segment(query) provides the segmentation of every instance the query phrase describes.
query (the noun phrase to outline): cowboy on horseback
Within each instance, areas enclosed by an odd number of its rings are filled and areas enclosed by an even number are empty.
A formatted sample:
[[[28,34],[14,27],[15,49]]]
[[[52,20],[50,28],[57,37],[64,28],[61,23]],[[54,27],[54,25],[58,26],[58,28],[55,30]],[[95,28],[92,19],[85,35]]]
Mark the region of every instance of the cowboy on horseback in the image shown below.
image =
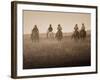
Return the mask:
[[[57,29],[58,30],[60,30],[61,32],[62,28],[60,24],[59,23]]]
[[[61,41],[63,37],[62,28],[60,24],[58,24],[57,30],[58,30],[55,37],[58,41]]]
[[[52,33],[53,29],[51,24],[50,23],[47,33],[47,38],[53,38],[53,31]]]
[[[74,28],[75,31],[78,31],[78,24],[76,24]]]
[[[48,29],[49,32],[52,32],[53,30],[51,23]]]
[[[82,26],[80,32],[80,37],[83,41],[86,37],[86,32],[84,23],[82,23]]]
[[[73,31],[72,38],[74,38],[76,40],[80,39],[79,38],[79,33],[78,28],[78,24],[76,24],[74,28],[74,33]]]
[[[39,31],[37,27],[37,26],[36,24],[32,30],[32,34],[31,35],[32,43],[34,41],[35,42],[39,42]]]

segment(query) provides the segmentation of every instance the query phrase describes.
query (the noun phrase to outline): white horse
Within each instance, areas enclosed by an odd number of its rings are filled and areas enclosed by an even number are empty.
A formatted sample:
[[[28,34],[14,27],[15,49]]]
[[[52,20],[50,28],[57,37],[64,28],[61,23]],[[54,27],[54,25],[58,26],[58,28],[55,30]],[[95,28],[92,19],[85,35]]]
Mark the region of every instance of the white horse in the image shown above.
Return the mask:
[[[47,38],[50,39],[54,39],[54,34],[51,30],[51,32],[48,31],[47,34]]]

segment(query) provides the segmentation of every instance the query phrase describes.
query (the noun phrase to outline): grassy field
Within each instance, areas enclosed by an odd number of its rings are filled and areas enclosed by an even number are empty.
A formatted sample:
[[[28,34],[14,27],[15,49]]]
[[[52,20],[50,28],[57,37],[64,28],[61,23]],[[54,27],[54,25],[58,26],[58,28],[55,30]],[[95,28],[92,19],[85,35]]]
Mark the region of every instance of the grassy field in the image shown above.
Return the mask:
[[[28,35],[24,35],[24,47],[23,51],[24,49],[23,57],[24,61],[23,59],[23,69],[29,69],[40,68],[44,68],[61,67],[68,67],[85,66],[89,66],[91,65],[90,61],[91,63],[91,52],[90,48],[91,50],[90,39],[90,35],[88,35],[86,39],[83,42],[82,40],[76,41],[71,39],[70,35],[66,35],[65,33],[63,40],[60,42],[58,42],[58,41],[54,39],[52,40],[46,39],[46,34],[43,35],[43,34],[40,35],[40,39],[39,43],[34,43],[33,41],[33,44],[30,38],[30,35],[26,34]]]

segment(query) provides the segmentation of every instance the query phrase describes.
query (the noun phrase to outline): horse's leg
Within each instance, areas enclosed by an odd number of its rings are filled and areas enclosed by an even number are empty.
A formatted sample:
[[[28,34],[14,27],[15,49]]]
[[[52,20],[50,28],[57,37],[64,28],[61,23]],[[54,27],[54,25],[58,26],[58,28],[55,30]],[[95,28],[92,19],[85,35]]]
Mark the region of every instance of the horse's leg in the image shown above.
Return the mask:
[[[31,36],[32,44],[33,42],[33,38]]]
[[[71,39],[75,38],[74,37],[74,34],[72,34]]]
[[[49,31],[48,31],[46,36],[48,40],[49,36]]]
[[[53,40],[53,33],[51,33],[51,37]]]
[[[49,38],[50,36],[50,41],[51,39],[51,32]]]
[[[86,39],[86,30],[85,32],[84,36],[85,34],[84,39]]]
[[[54,39],[53,38],[53,35],[51,31],[49,35],[50,36],[50,40]]]

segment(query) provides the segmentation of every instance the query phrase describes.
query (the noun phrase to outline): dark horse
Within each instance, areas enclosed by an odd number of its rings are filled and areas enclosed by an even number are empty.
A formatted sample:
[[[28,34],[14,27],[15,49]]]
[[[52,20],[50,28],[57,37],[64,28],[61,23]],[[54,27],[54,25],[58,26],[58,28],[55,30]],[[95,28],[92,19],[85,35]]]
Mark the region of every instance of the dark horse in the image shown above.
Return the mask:
[[[84,24],[83,23],[80,31],[79,33],[78,28],[78,24],[76,24],[74,28],[75,31],[73,32],[72,37],[73,38],[76,40],[82,39],[83,41],[86,37],[86,33]]]
[[[75,30],[72,35],[72,39],[73,37],[76,41],[77,40],[80,38],[80,34],[79,31]]]
[[[72,38],[74,38],[76,40],[80,39],[83,40],[86,38],[86,31],[84,30],[80,30],[80,32],[78,31],[74,31],[73,35],[72,33]]]
[[[80,30],[80,39],[84,40],[86,37],[86,31],[84,30]]]
[[[74,31],[72,35],[72,39],[73,38],[76,40],[80,39],[79,38],[79,34],[80,36],[78,29],[78,24],[75,24]]]
[[[55,36],[55,38],[59,41],[61,41],[63,37],[63,34],[61,30],[58,30]]]
[[[39,32],[37,27],[36,24],[32,31],[31,37],[32,43],[34,41],[35,42],[39,42]]]

